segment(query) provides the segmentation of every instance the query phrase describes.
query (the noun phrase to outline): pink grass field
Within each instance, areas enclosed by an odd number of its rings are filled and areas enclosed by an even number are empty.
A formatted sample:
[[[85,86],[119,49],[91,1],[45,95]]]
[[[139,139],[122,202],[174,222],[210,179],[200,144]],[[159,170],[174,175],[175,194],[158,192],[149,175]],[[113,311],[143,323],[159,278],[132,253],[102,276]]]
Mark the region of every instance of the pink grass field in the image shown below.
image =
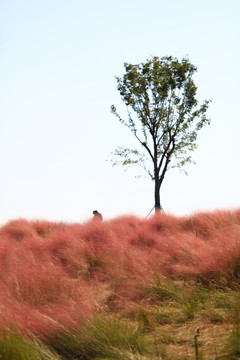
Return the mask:
[[[220,211],[196,214],[183,218],[162,214],[145,219],[128,216],[102,222],[90,222],[83,224],[54,223],[46,221],[34,221],[18,220],[12,221],[0,228],[0,330],[9,327],[16,327],[43,337],[65,327],[69,328],[80,325],[100,311],[106,311],[112,306],[126,307],[141,302],[144,287],[149,286],[153,278],[191,279],[213,284],[219,282],[230,287],[237,283],[240,270],[240,210]]]

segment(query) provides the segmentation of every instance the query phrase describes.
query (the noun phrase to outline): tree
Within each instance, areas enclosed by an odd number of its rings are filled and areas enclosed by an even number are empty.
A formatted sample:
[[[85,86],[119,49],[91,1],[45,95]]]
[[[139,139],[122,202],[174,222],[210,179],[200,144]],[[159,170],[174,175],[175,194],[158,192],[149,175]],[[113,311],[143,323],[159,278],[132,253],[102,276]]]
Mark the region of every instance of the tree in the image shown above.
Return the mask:
[[[141,145],[143,152],[135,148],[133,149],[118,147],[114,153],[119,160],[113,164],[129,165],[134,164],[141,165],[154,182],[155,212],[162,210],[160,199],[160,190],[167,170],[173,167],[182,167],[186,164],[192,162],[190,152],[196,149],[197,132],[206,124],[210,124],[210,120],[205,116],[210,100],[206,100],[199,107],[196,97],[197,88],[193,80],[193,76],[197,69],[187,58],[183,58],[181,62],[176,58],[169,56],[160,59],[156,57],[136,65],[124,63],[125,73],[122,78],[117,77],[117,88],[127,109],[127,118],[123,119],[117,112],[116,108],[113,104],[110,109],[122,124],[129,128]]]

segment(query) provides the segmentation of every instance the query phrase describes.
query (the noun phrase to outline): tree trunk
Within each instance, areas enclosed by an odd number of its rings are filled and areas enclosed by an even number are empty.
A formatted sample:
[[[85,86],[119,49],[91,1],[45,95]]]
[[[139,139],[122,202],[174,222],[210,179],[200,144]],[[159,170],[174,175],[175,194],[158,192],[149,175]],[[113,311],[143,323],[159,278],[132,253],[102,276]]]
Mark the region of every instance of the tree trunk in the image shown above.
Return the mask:
[[[160,189],[161,183],[159,179],[157,178],[155,178],[155,214],[158,214],[161,210],[162,208],[160,202]]]

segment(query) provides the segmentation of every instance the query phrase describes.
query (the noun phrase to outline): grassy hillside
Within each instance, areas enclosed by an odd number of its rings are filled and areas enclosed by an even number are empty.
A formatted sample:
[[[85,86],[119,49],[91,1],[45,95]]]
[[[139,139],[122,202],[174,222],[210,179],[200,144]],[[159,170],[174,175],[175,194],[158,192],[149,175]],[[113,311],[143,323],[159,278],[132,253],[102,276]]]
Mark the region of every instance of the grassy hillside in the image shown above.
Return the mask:
[[[9,360],[98,359],[135,360],[166,359],[240,359],[240,295],[239,286],[240,264],[240,210],[196,214],[189,217],[180,218],[163,214],[147,219],[124,217],[102,222],[91,222],[84,224],[70,224],[20,220],[12,221],[0,228],[0,359]]]

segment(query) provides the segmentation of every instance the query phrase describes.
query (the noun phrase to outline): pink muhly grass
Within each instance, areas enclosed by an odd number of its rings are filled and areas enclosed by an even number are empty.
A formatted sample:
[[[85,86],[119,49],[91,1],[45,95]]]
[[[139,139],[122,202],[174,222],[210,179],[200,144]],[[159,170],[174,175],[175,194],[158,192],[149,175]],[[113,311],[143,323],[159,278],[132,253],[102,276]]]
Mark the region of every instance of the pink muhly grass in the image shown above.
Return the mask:
[[[82,323],[97,311],[107,306],[119,307],[125,309],[142,299],[143,291],[154,277],[170,276],[174,279],[183,277],[217,281],[222,277],[229,284],[233,281],[237,281],[240,273],[240,211],[230,212],[201,213],[185,218],[179,218],[163,214],[146,219],[141,219],[131,216],[126,216],[103,222],[89,222],[83,225],[21,220],[13,221],[0,228],[0,327],[10,322],[44,337],[49,332],[53,332],[62,327],[71,327]]]
[[[11,221],[4,226],[0,229],[0,238],[4,237],[12,240],[19,241],[25,238],[26,237],[30,237],[34,236],[34,231],[30,223],[27,221],[23,219],[17,219],[19,220],[15,220]]]
[[[13,315],[9,317],[15,318],[19,326],[27,328],[32,331],[37,332],[38,328],[46,329],[61,326],[66,326],[86,318],[91,314],[96,304],[91,287],[87,285],[85,280],[78,282],[74,281],[65,270],[63,262],[56,261],[56,257],[61,259],[68,259],[68,254],[63,251],[70,247],[68,238],[58,241],[58,246],[54,247],[55,251],[47,251],[47,240],[38,239],[35,237],[27,238],[22,238],[21,242],[16,242],[12,243],[8,232],[4,231],[1,235],[0,246],[0,259],[3,260],[0,265],[1,270],[0,281],[1,288],[4,292],[5,301],[1,302],[0,308],[10,307]],[[53,250],[51,241],[49,241],[51,250]],[[10,302],[5,302],[7,296]],[[6,313],[5,308],[3,313]],[[13,236],[15,239],[15,232]]]

